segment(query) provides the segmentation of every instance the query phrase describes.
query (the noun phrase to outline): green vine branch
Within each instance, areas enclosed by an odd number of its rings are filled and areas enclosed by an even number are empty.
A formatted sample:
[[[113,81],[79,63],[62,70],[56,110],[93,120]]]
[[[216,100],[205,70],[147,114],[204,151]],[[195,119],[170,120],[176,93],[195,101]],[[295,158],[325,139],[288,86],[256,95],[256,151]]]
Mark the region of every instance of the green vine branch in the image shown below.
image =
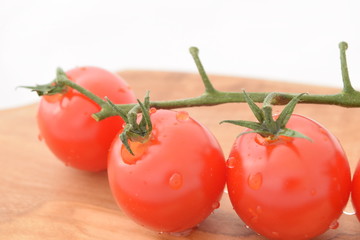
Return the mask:
[[[213,106],[227,103],[246,102],[246,95],[242,92],[226,92],[215,89],[208,77],[202,64],[199,57],[199,50],[195,47],[191,47],[190,52],[194,60],[203,83],[205,90],[203,94],[199,96],[191,98],[181,99],[170,101],[151,101],[149,106],[161,109],[171,109],[204,106]],[[348,71],[346,57],[346,51],[348,47],[347,42],[343,42],[339,43],[341,68],[342,75],[343,87],[342,91],[337,94],[308,94],[301,97],[298,103],[311,104],[318,104],[335,105],[343,107],[353,108],[360,107],[360,92],[354,89],[351,84]],[[277,92],[275,97],[271,100],[273,105],[285,105],[292,99],[298,96],[300,93],[287,93]],[[250,92],[246,94],[255,102],[262,103],[269,93],[265,92]],[[101,111],[93,115],[95,119],[100,120],[108,117],[108,113],[105,111]],[[134,105],[118,105],[125,111],[131,109]]]
[[[160,109],[168,109],[185,108],[203,106],[211,106],[228,103],[236,103],[247,102],[244,92],[226,92],[215,89],[207,75],[199,57],[199,50],[195,47],[191,47],[190,52],[194,60],[203,83],[205,90],[200,96],[190,98],[167,101],[150,101],[148,106]],[[342,91],[336,94],[307,94],[302,96],[298,103],[309,104],[320,104],[335,105],[343,107],[360,107],[360,92],[355,90],[351,84],[348,71],[346,57],[346,51],[348,47],[347,43],[341,42],[339,45],[343,87]],[[50,84],[44,89],[52,94],[59,92],[63,92],[65,89],[58,86],[67,86],[75,89],[97,103],[102,109],[98,112],[93,114],[93,118],[98,121],[114,115],[118,115],[118,111],[115,111],[113,106],[107,101],[98,97],[84,88],[69,80],[61,69],[58,68],[57,77],[51,85],[54,89],[49,89]],[[273,98],[271,104],[276,105],[285,105],[292,99],[298,96],[300,93],[289,93],[277,92]],[[265,92],[248,92],[247,95],[253,102],[262,103],[269,93]],[[127,113],[139,103],[135,104],[117,104],[116,108],[122,112]],[[39,85],[34,87],[26,87],[35,91],[40,95],[47,94],[41,91],[45,85]]]

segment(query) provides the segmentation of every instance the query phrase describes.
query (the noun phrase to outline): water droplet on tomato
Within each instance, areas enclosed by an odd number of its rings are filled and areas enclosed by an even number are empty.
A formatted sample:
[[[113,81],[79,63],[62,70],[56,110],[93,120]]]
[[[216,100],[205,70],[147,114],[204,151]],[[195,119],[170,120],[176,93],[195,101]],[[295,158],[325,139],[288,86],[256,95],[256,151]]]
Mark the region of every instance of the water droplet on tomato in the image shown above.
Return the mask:
[[[181,188],[183,183],[183,179],[181,174],[179,173],[174,173],[170,176],[169,181],[169,185],[172,189],[176,190]]]
[[[230,157],[226,162],[226,166],[229,168],[234,168],[236,159],[234,157]]]
[[[190,116],[189,118],[189,113],[185,111],[179,111],[178,113],[177,111],[176,118],[178,121],[185,121],[189,120]]]
[[[214,209],[218,209],[220,206],[220,202],[214,202],[212,205],[213,210]]]
[[[259,173],[251,174],[249,175],[248,180],[248,184],[251,189],[256,190],[260,189],[260,188],[262,185],[262,174],[258,172]]]
[[[336,220],[338,219],[335,220],[330,224],[329,229],[337,229],[339,226],[339,222]]]
[[[155,107],[151,107],[149,110],[150,115],[151,114],[156,113],[157,109]]]
[[[257,223],[259,218],[259,216],[262,212],[262,208],[259,206],[258,205],[255,209],[251,208],[248,209],[249,213],[251,214],[251,218],[250,218],[253,223]]]
[[[250,219],[252,223],[257,223],[258,222],[258,218],[259,218],[257,213],[252,209],[249,209],[249,212],[251,215]]]
[[[256,208],[256,212],[259,214],[263,213],[262,212],[262,210],[261,206],[257,206]]]

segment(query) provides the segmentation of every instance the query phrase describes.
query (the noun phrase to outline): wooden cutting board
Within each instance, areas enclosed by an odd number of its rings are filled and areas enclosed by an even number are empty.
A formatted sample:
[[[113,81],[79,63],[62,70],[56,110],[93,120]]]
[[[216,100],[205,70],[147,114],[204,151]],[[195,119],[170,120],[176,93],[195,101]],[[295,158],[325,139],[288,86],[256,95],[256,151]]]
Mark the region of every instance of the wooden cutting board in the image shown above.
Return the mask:
[[[38,132],[36,124],[36,104],[13,109],[0,111],[0,239],[28,240],[49,239],[69,240],[74,239],[102,239],[106,240],[121,239],[192,239],[197,240],[264,239],[245,227],[233,210],[226,193],[221,202],[221,206],[189,236],[180,238],[147,230],[134,223],[121,212],[114,201],[109,189],[106,172],[96,173],[83,172],[66,167],[52,155],[43,142],[38,139]],[[203,89],[199,75],[185,73],[141,71],[123,71],[118,74],[126,79],[141,100],[148,89],[153,100],[168,100],[196,96],[202,93]],[[360,109],[349,109],[333,106],[309,105],[297,105],[296,113],[305,114],[323,124],[338,137],[348,155],[352,170],[354,169],[360,155],[359,139],[360,135],[359,130]],[[227,104],[219,106],[187,109],[190,115],[206,125],[217,137],[227,155],[236,135],[243,130],[235,126],[217,124],[223,119],[254,119],[246,104]],[[337,93],[338,89],[271,81],[224,76],[210,76],[217,89],[227,91],[272,91],[322,93]],[[355,216],[342,215],[339,227],[335,230],[330,230],[316,239],[360,239],[360,225]],[[352,208],[350,203],[346,210],[351,212]]]

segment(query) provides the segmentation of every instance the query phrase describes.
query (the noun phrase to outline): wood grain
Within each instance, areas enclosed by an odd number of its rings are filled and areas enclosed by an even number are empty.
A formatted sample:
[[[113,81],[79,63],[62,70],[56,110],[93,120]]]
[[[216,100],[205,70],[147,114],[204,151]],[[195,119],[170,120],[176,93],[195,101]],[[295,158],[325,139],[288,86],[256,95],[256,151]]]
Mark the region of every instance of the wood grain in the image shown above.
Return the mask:
[[[88,173],[68,168],[58,161],[38,138],[38,132],[36,124],[36,104],[18,108],[0,111],[0,239],[24,239],[28,240],[47,239],[105,239],[195,239],[199,240],[264,239],[245,227],[232,209],[228,198],[225,194],[219,208],[190,235],[186,237],[176,237],[150,231],[139,226],[124,215],[115,204],[109,189],[106,172],[96,173]],[[137,71],[123,71],[118,73],[127,80],[139,98],[143,98],[146,90],[150,90],[152,100],[168,100],[196,96],[202,93],[203,88],[198,74],[167,72]],[[353,171],[360,155],[358,136],[360,109],[349,109],[332,106],[308,105],[298,105],[295,113],[305,114],[323,124],[338,137],[347,153]],[[227,125],[218,125],[219,121],[226,119],[253,119],[246,104],[227,104],[221,106],[187,109],[190,115],[206,125],[217,137],[227,155],[234,139],[242,129],[238,127]],[[211,76],[213,83],[218,90],[235,91],[272,91],[326,93],[336,93],[338,89],[227,76]],[[360,224],[354,216],[342,215],[338,229],[329,231],[315,239],[360,239]],[[346,211],[352,211],[350,203]]]

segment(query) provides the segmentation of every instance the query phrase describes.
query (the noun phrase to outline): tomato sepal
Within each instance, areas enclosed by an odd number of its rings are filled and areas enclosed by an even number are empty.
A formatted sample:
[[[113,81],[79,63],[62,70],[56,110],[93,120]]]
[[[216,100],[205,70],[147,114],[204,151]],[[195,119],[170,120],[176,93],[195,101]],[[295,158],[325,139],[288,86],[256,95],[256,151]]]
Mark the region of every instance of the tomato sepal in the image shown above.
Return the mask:
[[[309,137],[299,132],[292,129],[287,128],[283,128],[282,130],[281,128],[277,134],[279,136],[285,136],[295,138],[301,138],[311,141],[313,140]]]
[[[37,93],[39,95],[37,96],[51,95],[60,94],[64,94],[66,93],[68,89],[67,87],[62,80],[63,78],[67,79],[66,73],[60,68],[57,68],[56,79],[50,83],[46,84],[38,84],[34,86],[19,86],[22,88],[26,88]]]
[[[116,113],[124,120],[125,124],[124,128],[122,132],[119,137],[126,148],[133,156],[134,154],[129,144],[129,141],[135,142],[139,142],[143,143],[148,141],[150,135],[152,130],[152,125],[150,117],[150,101],[149,92],[147,92],[143,103],[138,99],[137,100],[138,104],[131,108],[128,113],[125,112],[113,103],[110,99],[106,98],[107,102]],[[141,119],[138,124],[138,114],[141,113]]]
[[[307,93],[302,93],[296,96],[290,100],[281,113],[277,116],[275,120],[272,111],[272,107],[271,103],[279,94],[275,92],[268,94],[263,103],[263,107],[261,108],[255,104],[255,103],[245,91],[243,91],[245,99],[257,120],[259,121],[257,122],[242,120],[225,120],[220,122],[220,124],[224,123],[228,123],[233,124],[251,129],[253,131],[246,131],[240,134],[241,135],[249,133],[257,133],[266,138],[272,139],[276,139],[280,136],[294,137],[299,138],[303,138],[311,141],[311,139],[305,135],[299,132],[285,127],[290,118],[293,112],[296,105],[300,100],[302,96]]]

